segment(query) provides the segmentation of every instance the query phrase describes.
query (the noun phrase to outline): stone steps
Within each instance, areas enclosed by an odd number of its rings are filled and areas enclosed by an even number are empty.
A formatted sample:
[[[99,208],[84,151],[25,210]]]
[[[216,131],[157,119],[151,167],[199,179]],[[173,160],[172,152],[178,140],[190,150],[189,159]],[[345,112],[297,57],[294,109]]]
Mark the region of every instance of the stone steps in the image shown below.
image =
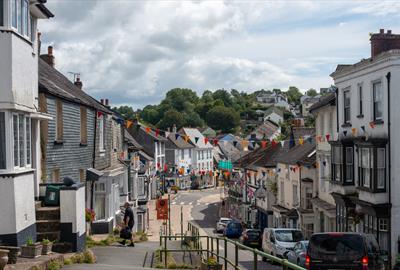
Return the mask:
[[[37,241],[42,241],[43,239],[47,239],[51,241],[58,241],[60,238],[60,207],[43,207],[41,202],[36,202],[35,206],[36,208],[36,223],[37,237]]]
[[[60,207],[40,207],[36,208],[36,220],[59,220],[60,218]]]
[[[36,223],[36,228],[38,232],[47,232],[60,231],[60,220],[37,220]]]

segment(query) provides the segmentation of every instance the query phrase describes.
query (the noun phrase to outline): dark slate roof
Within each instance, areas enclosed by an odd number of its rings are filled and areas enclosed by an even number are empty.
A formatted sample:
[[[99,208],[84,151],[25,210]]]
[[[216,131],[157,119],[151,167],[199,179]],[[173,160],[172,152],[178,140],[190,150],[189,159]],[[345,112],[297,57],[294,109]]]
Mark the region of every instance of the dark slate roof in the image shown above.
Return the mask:
[[[264,136],[267,138],[269,138],[275,134],[275,132],[277,132],[279,128],[279,126],[271,121],[265,121],[267,122],[263,123],[255,128],[247,137],[247,139],[256,139],[260,140],[264,138]]]
[[[233,143],[229,141],[220,141],[218,144],[218,146],[223,155],[228,158],[234,162],[238,159],[240,158],[241,151],[233,145]]]
[[[293,147],[288,151],[284,153],[277,158],[278,163],[292,164],[296,164],[301,163],[301,164],[310,165],[314,163],[315,163],[315,146],[316,148],[315,143],[304,142],[304,144],[302,145],[297,145]],[[314,155],[309,155],[313,153],[314,151]]]
[[[133,137],[125,128],[124,130],[124,135],[125,139],[128,143],[129,144],[138,150],[144,149],[143,148]]]
[[[316,110],[325,106],[330,105],[335,105],[336,103],[336,97],[335,93],[332,93],[324,97],[318,102],[314,104],[309,108],[309,112],[311,112],[311,113]]]
[[[264,114],[264,115],[268,115],[274,112],[282,117],[284,116],[284,114],[282,110],[274,106],[272,106],[266,110]]]
[[[72,82],[60,72],[48,64],[44,60],[39,58],[39,91],[44,92],[63,99],[76,103],[88,106],[100,111],[111,114],[114,114],[111,110],[93,98],[84,91],[80,89]]]
[[[265,148],[260,147],[253,151],[248,153],[244,156],[236,161],[235,164],[236,167],[246,168],[250,169],[256,167],[275,167],[277,163],[277,158],[283,151],[281,144],[277,144],[277,145],[273,147],[270,145]]]
[[[194,148],[194,145],[190,144],[192,143],[186,142],[180,135],[177,140],[174,133],[170,133],[167,138],[170,143],[171,146],[174,147],[181,149],[185,149]]]
[[[159,141],[167,141],[167,137],[166,139],[164,136],[163,137],[160,130],[160,134],[157,135],[159,136],[156,136],[156,132],[155,130],[151,128],[149,132],[147,134],[146,129],[146,127],[141,124],[139,124],[140,126],[140,132],[143,132],[149,136],[150,136]],[[138,128],[135,125],[134,129]]]

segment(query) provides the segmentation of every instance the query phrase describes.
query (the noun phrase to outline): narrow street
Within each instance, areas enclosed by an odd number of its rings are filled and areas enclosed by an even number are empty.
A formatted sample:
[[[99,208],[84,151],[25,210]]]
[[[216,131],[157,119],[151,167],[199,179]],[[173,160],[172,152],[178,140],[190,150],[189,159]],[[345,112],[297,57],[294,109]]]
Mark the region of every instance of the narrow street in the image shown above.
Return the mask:
[[[203,231],[203,232],[210,236],[223,236],[215,232],[216,223],[219,218],[220,204],[220,195],[223,189],[205,189],[207,190],[195,191],[188,191],[180,192],[172,202],[171,205],[187,205],[191,206],[191,220],[197,224]],[[244,250],[239,250],[239,261],[241,269],[253,269],[253,254]],[[282,269],[278,266],[274,266],[267,262],[262,262],[261,258],[258,258],[258,269]],[[233,263],[235,258],[235,253],[234,246],[228,243],[228,257]],[[222,243],[220,243],[220,250],[223,255],[224,248]]]

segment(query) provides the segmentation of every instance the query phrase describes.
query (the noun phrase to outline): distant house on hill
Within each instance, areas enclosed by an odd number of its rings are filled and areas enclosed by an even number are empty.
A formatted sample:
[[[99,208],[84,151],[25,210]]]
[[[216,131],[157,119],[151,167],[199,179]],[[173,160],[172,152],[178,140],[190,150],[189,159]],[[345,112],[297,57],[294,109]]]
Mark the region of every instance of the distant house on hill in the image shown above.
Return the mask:
[[[211,138],[215,138],[216,136],[217,135],[215,130],[209,127],[205,127],[207,128],[199,129],[200,133],[201,132],[204,137]]]
[[[256,98],[257,103],[261,105],[271,106],[275,106],[282,107],[288,110],[290,110],[290,105],[286,96],[280,93],[277,93],[273,92],[275,93],[267,94],[263,93],[259,94]]]
[[[268,108],[264,113],[264,122],[268,121],[268,120],[272,121],[277,124],[283,122],[284,118],[283,112],[282,110],[278,108],[273,106],[273,107]]]
[[[280,134],[281,132],[281,128],[276,124],[268,120],[265,122],[258,126],[248,135],[246,139],[251,140],[261,140],[266,139],[270,140],[274,138]]]

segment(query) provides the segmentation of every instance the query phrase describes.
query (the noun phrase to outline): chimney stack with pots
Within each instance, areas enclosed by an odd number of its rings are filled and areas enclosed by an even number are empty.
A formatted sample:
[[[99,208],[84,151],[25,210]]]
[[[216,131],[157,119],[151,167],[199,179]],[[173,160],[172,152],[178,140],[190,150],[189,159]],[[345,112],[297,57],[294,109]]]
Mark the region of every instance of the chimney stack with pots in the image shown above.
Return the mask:
[[[400,35],[396,34],[392,34],[392,30],[387,30],[386,34],[384,29],[380,29],[379,33],[376,33],[372,34],[370,39],[371,43],[371,58],[373,59],[380,54],[387,51],[395,49],[400,49]]]
[[[109,100],[107,99],[105,99],[105,106],[109,106]]]
[[[102,99],[101,98],[100,103],[104,105],[104,99]]]
[[[53,54],[53,48],[52,46],[48,46],[48,53],[44,55],[39,56],[52,67],[54,68],[55,66],[55,58]]]
[[[80,81],[80,77],[78,74],[75,79],[75,83],[74,81],[75,86],[82,90],[83,85],[81,79]]]

